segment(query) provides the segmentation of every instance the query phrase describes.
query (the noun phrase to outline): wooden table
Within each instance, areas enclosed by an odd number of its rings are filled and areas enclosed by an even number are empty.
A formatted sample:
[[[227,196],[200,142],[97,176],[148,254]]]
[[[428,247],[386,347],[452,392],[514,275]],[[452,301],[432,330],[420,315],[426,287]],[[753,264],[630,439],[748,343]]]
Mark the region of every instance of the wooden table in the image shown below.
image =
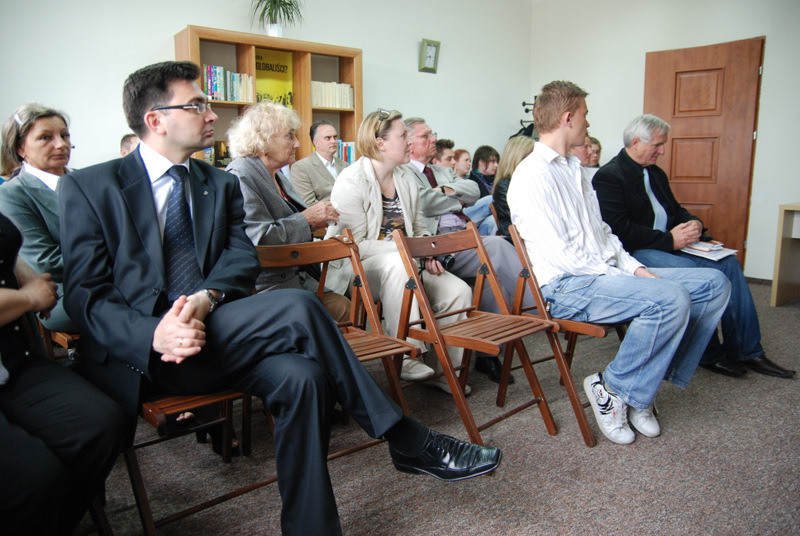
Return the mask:
[[[784,204],[779,206],[779,217],[773,280],[770,306],[777,306],[800,296],[800,203]]]

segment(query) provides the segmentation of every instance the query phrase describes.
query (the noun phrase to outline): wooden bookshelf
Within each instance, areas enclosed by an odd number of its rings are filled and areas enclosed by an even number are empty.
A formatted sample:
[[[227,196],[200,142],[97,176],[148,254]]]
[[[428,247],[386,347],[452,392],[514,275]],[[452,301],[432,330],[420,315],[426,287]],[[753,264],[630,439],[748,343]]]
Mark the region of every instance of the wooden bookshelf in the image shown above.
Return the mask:
[[[301,145],[297,155],[298,159],[310,155],[314,148],[308,135],[308,129],[314,120],[325,119],[336,125],[341,139],[347,141],[354,141],[363,116],[362,101],[362,53],[360,49],[315,43],[190,25],[175,35],[175,56],[177,60],[188,60],[200,65],[206,64],[221,65],[230,71],[249,74],[256,78],[256,49],[292,52],[292,75],[293,107],[303,123],[298,136]],[[354,89],[354,107],[349,109],[312,107],[311,96],[311,80],[327,82],[337,82],[349,84]],[[220,117],[216,136],[218,141],[225,141],[228,124],[251,103],[223,101],[211,101],[215,111]]]

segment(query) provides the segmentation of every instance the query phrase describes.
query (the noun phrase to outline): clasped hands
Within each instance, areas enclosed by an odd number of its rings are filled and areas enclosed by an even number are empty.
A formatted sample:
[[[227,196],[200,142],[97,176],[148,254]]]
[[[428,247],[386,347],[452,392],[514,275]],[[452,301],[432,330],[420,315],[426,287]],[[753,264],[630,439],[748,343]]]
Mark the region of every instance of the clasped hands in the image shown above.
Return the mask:
[[[52,282],[51,276],[48,272],[43,274],[34,274],[23,283],[19,290],[30,302],[29,310],[38,314],[40,318],[45,319],[50,318],[50,311],[56,304],[58,297],[56,284]]]
[[[153,338],[153,349],[161,354],[161,360],[165,362],[172,362],[179,364],[187,358],[199,353],[206,342],[206,337],[204,320],[210,310],[210,303],[206,295],[202,291],[188,296],[181,296],[175,300],[171,308],[162,318],[155,330]]]
[[[337,223],[339,220],[339,214],[338,212],[329,201],[321,201],[309,207],[300,213],[308,220],[308,221],[312,231],[323,228],[332,223]]]
[[[689,221],[675,226],[670,232],[673,238],[673,250],[679,250],[700,240],[702,232],[702,223],[698,220],[691,220]]]

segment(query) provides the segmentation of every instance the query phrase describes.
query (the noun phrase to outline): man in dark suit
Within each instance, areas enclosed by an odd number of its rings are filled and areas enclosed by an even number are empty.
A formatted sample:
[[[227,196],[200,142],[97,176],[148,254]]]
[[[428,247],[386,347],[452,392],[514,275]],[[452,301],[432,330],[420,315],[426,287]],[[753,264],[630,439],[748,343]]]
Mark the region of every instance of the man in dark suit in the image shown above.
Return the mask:
[[[336,156],[338,148],[338,134],[333,124],[324,120],[317,120],[310,126],[310,136],[315,147],[315,151],[310,155],[296,162],[291,168],[291,181],[295,190],[301,197],[307,207],[321,201],[329,201],[332,188],[337,176],[348,164]]]
[[[685,253],[681,249],[699,240],[704,230],[703,223],[679,204],[671,191],[666,173],[655,164],[664,151],[671,125],[654,115],[644,114],[631,121],[623,133],[624,147],[617,156],[595,173],[593,180],[603,219],[618,237],[627,251],[646,267],[673,268],[712,268],[722,271],[731,283],[730,300],[722,317],[722,344],[715,330],[700,362],[700,366],[717,373],[735,377],[743,375],[747,369],[763,374],[784,378],[795,376],[795,371],[787,370],[768,359],[761,344],[761,337],[755,305],[740,264],[733,255],[716,261]]]
[[[318,300],[307,291],[286,290],[250,295],[260,267],[253,246],[244,232],[242,199],[237,178],[190,157],[193,152],[213,145],[216,116],[196,83],[200,68],[188,62],[165,62],[143,68],[128,77],[123,92],[125,113],[130,127],[142,139],[138,149],[125,157],[66,175],[60,186],[61,215],[81,214],[61,224],[67,310],[80,327],[87,376],[124,406],[133,431],[140,397],[149,393],[190,394],[233,388],[264,398],[275,421],[275,441],[284,534],[341,534],[341,530],[326,463],[332,408],[336,401],[373,437],[386,437],[395,466],[404,472],[424,472],[449,481],[492,471],[501,461],[498,449],[475,446],[436,433],[405,416],[368,375]]]

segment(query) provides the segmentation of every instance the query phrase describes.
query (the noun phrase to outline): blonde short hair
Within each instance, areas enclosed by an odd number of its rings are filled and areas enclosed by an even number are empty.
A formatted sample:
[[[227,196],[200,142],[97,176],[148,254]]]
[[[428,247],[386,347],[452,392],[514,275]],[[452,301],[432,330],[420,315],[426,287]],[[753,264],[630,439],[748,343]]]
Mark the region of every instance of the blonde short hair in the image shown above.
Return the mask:
[[[377,138],[385,139],[389,132],[394,121],[402,118],[402,114],[395,110],[387,110],[379,109],[367,115],[362,122],[357,135],[356,146],[357,151],[364,156],[376,160],[382,160],[382,156],[378,149]]]
[[[561,116],[564,112],[575,112],[580,104],[580,100],[585,98],[589,94],[574,83],[566,81],[554,81],[543,86],[541,92],[536,98],[534,104],[534,125],[537,132],[547,134],[558,129]]]
[[[535,141],[529,137],[520,135],[512,137],[506,144],[499,162],[498,170],[496,175],[497,179],[494,184],[495,187],[501,179],[510,179],[519,163],[531,153],[535,145]]]
[[[281,134],[284,130],[299,129],[301,122],[296,112],[279,103],[264,101],[251,106],[239,117],[235,120],[228,131],[228,142],[230,155],[234,158],[238,157],[259,156],[268,152],[276,135]]]

